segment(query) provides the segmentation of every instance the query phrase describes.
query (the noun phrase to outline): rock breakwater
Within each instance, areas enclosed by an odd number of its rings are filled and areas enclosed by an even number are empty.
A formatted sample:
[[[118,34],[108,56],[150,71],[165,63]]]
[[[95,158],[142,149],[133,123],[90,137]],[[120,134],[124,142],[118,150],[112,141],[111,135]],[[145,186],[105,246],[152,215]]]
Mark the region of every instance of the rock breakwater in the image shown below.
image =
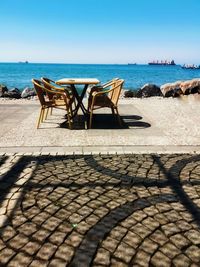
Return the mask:
[[[124,97],[127,98],[132,97],[136,97],[140,98],[145,97],[159,96],[166,97],[178,97],[182,95],[186,95],[193,94],[197,93],[200,94],[200,78],[196,78],[198,79],[194,79],[185,81],[177,81],[172,83],[168,83],[164,84],[160,87],[154,84],[145,84],[143,87],[136,91],[132,91],[128,90],[124,91]]]
[[[0,97],[2,98],[17,99],[24,98],[22,99],[28,98],[26,99],[36,96],[36,93],[34,89],[27,87],[22,91],[21,91],[17,88],[8,89],[6,86],[2,85],[0,85]]]

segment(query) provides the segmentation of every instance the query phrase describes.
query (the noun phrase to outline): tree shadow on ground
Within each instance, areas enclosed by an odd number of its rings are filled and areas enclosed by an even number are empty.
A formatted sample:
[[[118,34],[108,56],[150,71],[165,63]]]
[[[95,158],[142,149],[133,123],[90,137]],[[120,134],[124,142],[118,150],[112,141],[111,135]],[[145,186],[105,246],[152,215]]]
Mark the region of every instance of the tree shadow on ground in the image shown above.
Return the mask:
[[[109,213],[100,218],[98,222],[90,228],[88,232],[84,235],[79,247],[76,251],[70,266],[90,266],[99,244],[109,233],[118,224],[136,211],[160,203],[170,203],[179,201],[183,204],[185,208],[192,216],[198,226],[200,227],[200,212],[199,208],[185,191],[179,178],[181,170],[191,163],[196,163],[200,162],[200,155],[194,156],[187,155],[187,157],[177,161],[169,167],[162,159],[162,156],[156,155],[150,155],[150,158],[153,159],[153,163],[159,167],[159,171],[163,173],[164,178],[160,179],[153,177],[145,177],[123,174],[113,169],[112,168],[112,155],[106,155],[102,158],[100,155],[100,162],[98,156],[88,156],[79,155],[75,156],[40,156],[36,157],[30,156],[22,156],[5,174],[0,182],[0,186],[1,200],[6,199],[11,189],[17,186],[16,183],[27,168],[35,167],[26,183],[20,188],[21,196],[17,201],[7,220],[1,228],[1,234],[3,234],[4,229],[10,222],[15,215],[15,211],[18,207],[22,207],[23,198],[27,198],[32,191],[36,192],[41,190],[50,189],[50,193],[59,188],[67,188],[67,192],[88,188],[92,190],[95,187],[101,187],[105,189],[109,187],[128,188],[133,186],[138,188],[143,187],[156,187],[161,188],[170,186],[174,193],[166,194],[168,193],[157,194],[145,197],[139,197],[135,200],[127,201],[119,206],[110,209]],[[94,170],[94,178],[97,173],[104,174],[108,181],[97,179],[93,182],[87,180],[82,183],[78,183],[76,177],[81,175],[82,166],[87,166],[90,170]],[[62,173],[62,167],[67,169],[73,173],[71,177]],[[131,162],[139,160],[134,155],[130,155],[127,160]],[[39,183],[34,177],[40,175],[44,182]],[[110,166],[104,163],[107,158],[110,162]],[[73,162],[70,169],[67,162]],[[39,241],[30,236],[32,241],[37,242]],[[60,181],[59,176],[63,178],[64,175],[64,179]],[[112,177],[119,181],[112,181]],[[119,156],[119,165],[122,161]],[[34,203],[27,207],[32,208]],[[82,261],[80,263],[80,257],[82,257]],[[41,171],[45,165],[44,171]],[[61,167],[59,164],[65,164]],[[188,178],[188,184],[191,184]],[[49,171],[45,171],[46,167]],[[62,220],[66,221],[66,217]],[[52,179],[48,180],[52,176]],[[56,205],[56,200],[54,204]]]

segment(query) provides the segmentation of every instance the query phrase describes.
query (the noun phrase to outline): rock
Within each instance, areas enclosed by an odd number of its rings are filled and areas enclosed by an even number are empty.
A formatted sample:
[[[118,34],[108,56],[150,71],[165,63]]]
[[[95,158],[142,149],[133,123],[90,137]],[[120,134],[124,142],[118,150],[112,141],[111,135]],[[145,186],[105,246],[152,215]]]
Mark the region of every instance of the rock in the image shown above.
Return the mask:
[[[162,85],[160,89],[163,95],[163,96],[168,97],[176,97],[181,95],[182,94],[183,94],[182,90],[180,86],[182,82],[183,81],[178,81],[174,83],[169,83]]]
[[[184,95],[187,95],[196,93],[200,93],[200,79],[195,79],[191,80],[185,81],[180,84],[181,89]]]
[[[28,87],[27,87],[22,91],[21,96],[22,98],[26,98],[36,96],[36,94],[35,90]]]
[[[0,85],[0,97],[3,97],[4,93],[8,91],[8,88],[4,85]]]
[[[159,96],[163,96],[161,91],[159,87],[157,85],[151,84],[145,84],[139,91],[138,89],[137,96],[138,97],[146,97]]]
[[[124,97],[127,98],[133,97],[137,97],[137,91],[136,91],[126,90],[128,91],[124,91]]]
[[[15,88],[12,89],[8,91],[3,94],[3,97],[13,98],[17,99],[21,98],[21,93],[19,89]]]

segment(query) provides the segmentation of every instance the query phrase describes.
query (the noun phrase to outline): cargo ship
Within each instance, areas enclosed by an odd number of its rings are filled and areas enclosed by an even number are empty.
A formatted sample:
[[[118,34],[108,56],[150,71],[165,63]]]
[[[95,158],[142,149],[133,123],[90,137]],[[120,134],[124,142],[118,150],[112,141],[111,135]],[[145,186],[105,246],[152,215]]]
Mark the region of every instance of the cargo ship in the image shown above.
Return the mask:
[[[174,61],[175,60],[167,61],[168,60],[162,61],[163,60],[159,61],[154,61],[147,63],[150,65],[156,65],[171,66],[172,64],[172,66],[176,65]]]

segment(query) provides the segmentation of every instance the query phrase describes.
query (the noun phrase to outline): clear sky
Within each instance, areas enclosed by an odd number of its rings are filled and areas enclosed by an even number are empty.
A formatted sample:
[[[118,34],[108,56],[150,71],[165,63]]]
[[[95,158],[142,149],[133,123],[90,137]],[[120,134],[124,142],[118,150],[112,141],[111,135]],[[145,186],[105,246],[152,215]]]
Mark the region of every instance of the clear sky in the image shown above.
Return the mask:
[[[88,63],[125,63],[129,62],[146,63],[151,60],[174,59],[176,63],[191,63],[200,64],[200,0],[0,0],[0,62],[11,62],[27,60],[31,62]]]

